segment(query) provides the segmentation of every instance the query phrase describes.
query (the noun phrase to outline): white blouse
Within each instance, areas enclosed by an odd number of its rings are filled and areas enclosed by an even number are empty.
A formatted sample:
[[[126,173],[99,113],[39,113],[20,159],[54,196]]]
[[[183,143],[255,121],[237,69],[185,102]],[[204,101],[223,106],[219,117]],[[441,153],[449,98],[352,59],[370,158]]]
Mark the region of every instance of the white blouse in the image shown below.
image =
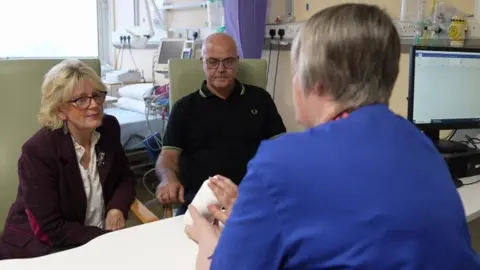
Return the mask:
[[[84,225],[89,226],[95,226],[104,229],[105,223],[105,209],[102,186],[101,187],[100,178],[97,166],[97,156],[95,152],[95,147],[101,135],[97,132],[94,132],[91,139],[90,162],[87,169],[84,168],[80,162],[85,153],[85,149],[72,138],[74,145],[81,176],[83,180],[87,201],[87,206]]]

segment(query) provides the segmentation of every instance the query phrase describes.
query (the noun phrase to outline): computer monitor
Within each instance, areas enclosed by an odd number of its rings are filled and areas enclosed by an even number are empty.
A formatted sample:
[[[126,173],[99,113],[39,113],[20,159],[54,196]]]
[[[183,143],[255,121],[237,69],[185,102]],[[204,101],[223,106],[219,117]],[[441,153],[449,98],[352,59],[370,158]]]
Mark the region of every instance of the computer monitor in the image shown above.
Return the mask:
[[[410,55],[409,93],[408,100],[408,119],[427,134],[434,142],[438,144],[440,130],[480,128],[480,49],[413,46]]]
[[[157,60],[155,64],[155,72],[166,73],[168,72],[168,60],[174,58],[181,58],[183,53],[185,39],[161,39],[157,52]]]

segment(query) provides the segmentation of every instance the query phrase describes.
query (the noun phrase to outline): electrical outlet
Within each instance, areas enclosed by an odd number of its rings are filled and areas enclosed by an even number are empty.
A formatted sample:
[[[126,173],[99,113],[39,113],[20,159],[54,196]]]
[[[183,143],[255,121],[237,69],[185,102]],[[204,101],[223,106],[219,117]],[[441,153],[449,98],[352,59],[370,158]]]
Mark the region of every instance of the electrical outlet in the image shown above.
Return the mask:
[[[278,26],[280,25],[266,25],[265,34],[265,38],[270,38],[270,34],[269,33],[271,29],[274,29],[275,31],[275,33],[277,33],[280,27]],[[277,37],[279,36],[274,36]]]
[[[278,33],[279,30],[282,29],[285,31],[284,39],[294,39],[302,23],[303,22],[291,22],[293,23],[275,24],[270,24],[266,25],[265,32],[265,38],[271,39],[269,38],[271,38],[269,33],[271,29],[275,30],[277,34],[274,38],[279,38]]]
[[[275,24],[267,24],[265,30],[265,38],[270,38],[269,31],[274,28],[277,34],[279,29],[285,29],[285,34],[284,39],[294,39],[302,23],[303,22],[291,22],[293,23]],[[411,22],[399,21],[395,21],[394,23],[401,38],[410,38],[416,36],[416,25]],[[480,32],[480,28],[478,28],[479,33]],[[278,34],[275,37],[278,38]]]
[[[416,27],[415,23],[404,21],[395,21],[394,23],[397,29],[398,35],[399,33],[400,38],[404,38],[415,37],[416,35],[416,31],[417,25]]]
[[[284,39],[294,39],[302,23],[303,22],[291,22],[293,23],[277,24],[267,24],[265,30],[265,38],[269,39],[271,38],[269,32],[273,28],[277,34],[274,38],[279,38],[278,34],[278,30],[283,29],[285,30],[285,34]],[[416,27],[415,23],[403,21],[395,21],[394,23],[396,27],[399,34],[400,38],[411,38],[416,36]],[[469,32],[471,36],[470,29],[472,27],[472,33],[476,33],[472,36],[480,37],[480,24],[475,20],[476,24],[469,24]]]
[[[480,22],[473,18],[467,21],[467,28],[468,26],[467,35],[467,39],[480,39]]]

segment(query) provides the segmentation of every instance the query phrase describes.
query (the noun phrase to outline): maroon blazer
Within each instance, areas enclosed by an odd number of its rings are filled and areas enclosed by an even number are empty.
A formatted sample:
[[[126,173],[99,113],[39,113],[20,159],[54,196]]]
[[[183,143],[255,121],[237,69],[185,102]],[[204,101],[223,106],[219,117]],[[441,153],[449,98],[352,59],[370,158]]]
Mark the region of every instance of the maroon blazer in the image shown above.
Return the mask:
[[[23,145],[21,154],[18,164],[19,184],[16,200],[10,208],[3,232],[0,238],[0,259],[21,258],[35,257],[47,254],[53,250],[82,245],[96,237],[108,232],[97,227],[84,225],[87,204],[86,196],[72,139],[70,134],[65,134],[62,129],[52,131],[46,128],[42,128]],[[102,135],[96,146],[98,166],[106,210],[115,209],[122,210],[126,219],[130,206],[134,199],[136,181],[120,141],[120,126],[115,117],[106,115],[102,125],[96,130]]]

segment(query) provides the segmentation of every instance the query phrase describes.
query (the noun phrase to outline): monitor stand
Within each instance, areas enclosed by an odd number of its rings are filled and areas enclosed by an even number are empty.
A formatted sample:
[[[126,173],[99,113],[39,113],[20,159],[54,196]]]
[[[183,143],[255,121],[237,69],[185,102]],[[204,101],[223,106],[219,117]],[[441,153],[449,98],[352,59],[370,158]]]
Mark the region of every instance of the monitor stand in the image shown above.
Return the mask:
[[[441,140],[440,137],[440,131],[438,130],[424,130],[425,135],[427,135],[433,142],[439,151],[439,152],[443,154],[452,153],[463,153],[468,152],[469,149],[467,145],[463,144],[463,143],[450,140]]]

